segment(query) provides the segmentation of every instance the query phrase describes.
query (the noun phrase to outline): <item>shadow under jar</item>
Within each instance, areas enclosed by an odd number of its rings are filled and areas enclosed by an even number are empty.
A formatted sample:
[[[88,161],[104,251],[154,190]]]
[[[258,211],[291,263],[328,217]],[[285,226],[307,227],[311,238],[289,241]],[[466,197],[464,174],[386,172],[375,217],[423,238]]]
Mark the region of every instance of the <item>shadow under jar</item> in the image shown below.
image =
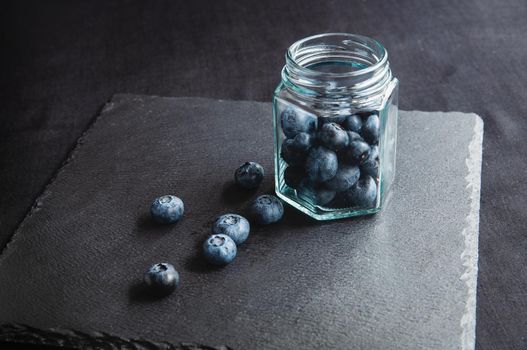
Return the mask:
[[[394,179],[395,169],[398,103],[398,80],[392,76],[386,50],[379,42],[364,36],[340,33],[330,33],[305,38],[291,45],[286,54],[286,63],[282,71],[282,81],[274,92],[273,105],[275,136],[275,183],[277,195],[289,204],[317,220],[328,220],[376,213],[381,210],[385,198]]]

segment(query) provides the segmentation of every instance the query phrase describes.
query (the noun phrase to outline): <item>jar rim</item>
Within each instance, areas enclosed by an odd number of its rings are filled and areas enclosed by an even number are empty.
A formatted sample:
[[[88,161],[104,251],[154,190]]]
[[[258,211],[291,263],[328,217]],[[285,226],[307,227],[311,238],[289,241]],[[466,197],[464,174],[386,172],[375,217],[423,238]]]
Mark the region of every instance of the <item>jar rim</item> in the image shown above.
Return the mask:
[[[385,65],[388,59],[388,53],[382,44],[378,41],[372,38],[358,34],[344,33],[323,33],[321,34],[313,35],[299,40],[292,44],[288,49],[286,53],[286,63],[290,65],[300,72],[307,75],[315,75],[336,78],[341,78],[358,76],[376,71]],[[300,64],[297,61],[297,56],[310,45],[305,45],[310,41],[314,41],[326,38],[336,39],[335,38],[342,37],[342,43],[348,44],[352,43],[356,45],[362,43],[363,45],[367,45],[367,48],[375,50],[378,56],[375,56],[376,62],[366,67],[355,70],[351,70],[346,72],[322,72]],[[353,41],[349,43],[345,42],[349,40]]]

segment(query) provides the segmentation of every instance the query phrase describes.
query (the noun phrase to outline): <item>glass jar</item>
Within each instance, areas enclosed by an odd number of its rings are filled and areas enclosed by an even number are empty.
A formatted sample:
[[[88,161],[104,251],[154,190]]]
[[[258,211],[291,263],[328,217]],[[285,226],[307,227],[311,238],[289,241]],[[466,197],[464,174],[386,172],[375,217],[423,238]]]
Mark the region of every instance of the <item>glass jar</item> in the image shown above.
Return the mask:
[[[282,80],[274,92],[273,103],[275,138],[275,185],[277,195],[286,202],[317,220],[328,220],[375,213],[379,211],[394,179],[395,169],[398,103],[398,80],[392,76],[385,48],[378,42],[370,38],[354,34],[330,33],[305,38],[291,45],[286,54],[286,63],[282,71]]]

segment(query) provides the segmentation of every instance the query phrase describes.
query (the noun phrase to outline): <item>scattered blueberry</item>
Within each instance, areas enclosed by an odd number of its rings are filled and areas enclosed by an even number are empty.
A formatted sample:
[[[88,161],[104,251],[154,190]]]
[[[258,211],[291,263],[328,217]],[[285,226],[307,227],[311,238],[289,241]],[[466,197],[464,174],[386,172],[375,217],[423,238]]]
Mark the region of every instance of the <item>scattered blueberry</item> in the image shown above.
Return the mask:
[[[291,138],[295,137],[299,133],[303,132],[307,133],[311,133],[315,131],[317,127],[317,118],[313,115],[312,115],[300,110],[296,110],[291,107],[287,107],[281,114],[281,121],[282,129],[287,138]]]
[[[250,216],[255,222],[259,224],[264,225],[270,224],[278,221],[282,218],[284,210],[283,206],[281,202],[277,197],[270,195],[261,195],[252,201],[249,207]]]
[[[371,147],[371,151],[369,156],[360,166],[361,177],[362,176],[370,176],[374,179],[378,177],[379,165],[379,159],[378,161],[379,153],[378,146],[376,145]]]
[[[336,174],[338,167],[338,163],[336,153],[328,149],[321,146],[312,148],[307,158],[305,167],[307,175],[311,180],[319,182],[323,182],[328,180],[332,178]]]
[[[362,208],[370,208],[374,206],[377,194],[377,186],[373,178],[369,176],[367,176],[360,179],[349,189],[343,192],[342,193],[344,198],[348,205],[361,207]]]
[[[348,143],[348,136],[346,132],[339,124],[335,123],[326,123],[321,127],[319,134],[319,138],[322,144],[329,149],[336,151],[345,147]]]
[[[259,164],[255,162],[244,162],[235,172],[235,182],[241,187],[247,189],[252,189],[256,188],[260,185],[263,180],[264,175],[264,171],[263,167]]]
[[[359,115],[349,115],[343,123],[343,125],[346,130],[352,131],[358,133],[360,133],[362,128],[362,120]]]
[[[145,272],[143,280],[145,284],[149,288],[152,293],[165,295],[171,292],[178,286],[179,282],[179,276],[178,272],[174,268],[174,266],[168,263],[159,263],[153,265]]]
[[[228,236],[238,245],[244,242],[247,238],[249,234],[250,230],[250,225],[247,219],[242,216],[235,214],[225,214],[218,217],[212,226],[212,234],[223,234]]]
[[[369,156],[371,151],[370,146],[366,143],[362,141],[352,141],[346,149],[346,155],[347,159],[354,163],[361,163],[365,161]]]
[[[326,187],[332,190],[339,192],[344,191],[348,189],[357,182],[361,174],[358,166],[352,165],[342,164],[339,168],[335,176],[327,182],[325,183]]]
[[[362,135],[365,140],[369,143],[373,145],[378,143],[379,139],[380,127],[380,122],[379,118],[377,114],[371,114],[364,123],[362,129]]]
[[[176,196],[172,195],[165,195],[155,199],[152,204],[150,210],[152,219],[160,223],[174,223],[178,221],[182,216],[184,212],[184,205],[182,200]]]
[[[308,201],[316,205],[325,205],[333,200],[337,192],[316,184],[311,181],[304,179],[297,189],[297,193],[298,197]]]
[[[216,265],[225,265],[229,263],[236,257],[237,249],[235,242],[228,236],[224,234],[213,234],[206,239],[203,245],[203,252],[204,256],[209,263]]]
[[[297,188],[300,183],[305,176],[306,176],[304,167],[292,166],[290,166],[285,169],[284,174],[284,180],[287,185],[288,186],[292,188]]]

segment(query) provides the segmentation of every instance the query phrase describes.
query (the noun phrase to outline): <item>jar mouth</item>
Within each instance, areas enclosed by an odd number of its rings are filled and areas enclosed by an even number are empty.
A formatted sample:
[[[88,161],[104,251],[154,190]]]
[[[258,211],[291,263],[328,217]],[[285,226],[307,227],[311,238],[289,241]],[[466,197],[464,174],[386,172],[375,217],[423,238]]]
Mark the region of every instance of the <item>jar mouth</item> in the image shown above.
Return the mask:
[[[387,51],[381,43],[371,38],[361,35],[345,33],[325,33],[304,38],[291,45],[287,51],[286,56],[286,65],[300,73],[309,76],[314,76],[332,78],[338,78],[355,77],[373,72],[382,68],[386,63],[388,59]]]
[[[389,64],[387,51],[378,41],[361,35],[342,33],[329,33],[312,36],[298,41],[289,47],[286,54],[286,63],[282,71],[282,84],[293,94],[306,99],[316,99],[350,101],[355,105],[367,108],[372,108],[383,101],[392,84],[392,75]]]

